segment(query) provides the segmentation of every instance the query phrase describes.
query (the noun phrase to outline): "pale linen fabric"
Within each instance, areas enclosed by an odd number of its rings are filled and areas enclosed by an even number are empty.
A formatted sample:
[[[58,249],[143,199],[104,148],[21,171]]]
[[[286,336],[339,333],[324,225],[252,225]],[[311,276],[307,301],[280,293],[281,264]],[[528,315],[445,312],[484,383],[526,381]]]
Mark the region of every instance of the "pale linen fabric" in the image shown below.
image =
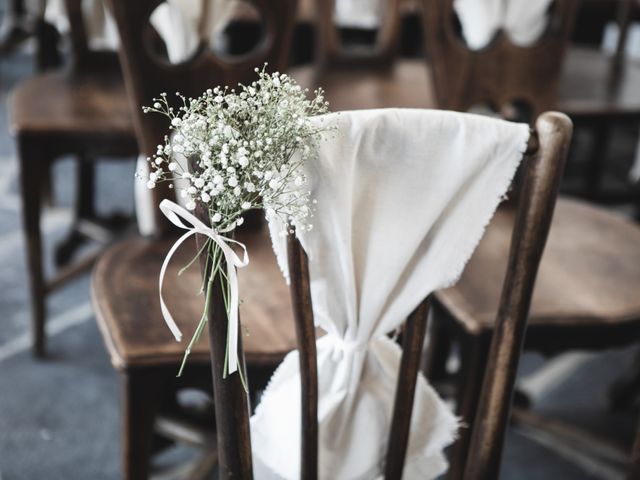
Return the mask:
[[[360,28],[365,29],[375,29],[380,24],[387,0],[335,0],[334,19],[337,25],[344,27]]]
[[[500,29],[504,30],[513,43],[520,46],[528,46],[534,43],[542,34],[546,27],[548,19],[548,9],[553,0],[454,0],[454,9],[461,23],[463,36],[468,46],[475,50],[480,49],[488,45]]]
[[[314,121],[337,126],[337,131],[319,145],[317,158],[305,165],[312,193],[317,202],[312,231],[298,233],[309,259],[313,307],[316,323],[328,333],[317,341],[319,385],[319,458],[321,479],[375,479],[381,475],[389,430],[401,350],[386,334],[395,330],[427,295],[456,281],[508,187],[525,150],[529,134],[528,126],[470,114],[432,110],[386,109],[345,112],[319,117]],[[290,353],[275,372],[250,423],[257,478],[297,479],[299,475],[300,415],[300,390],[297,351]],[[441,450],[454,439],[458,421],[420,374],[418,379],[405,478],[433,478],[445,471],[447,464]],[[282,227],[275,221],[269,222],[280,266],[287,277],[286,240],[276,234]]]

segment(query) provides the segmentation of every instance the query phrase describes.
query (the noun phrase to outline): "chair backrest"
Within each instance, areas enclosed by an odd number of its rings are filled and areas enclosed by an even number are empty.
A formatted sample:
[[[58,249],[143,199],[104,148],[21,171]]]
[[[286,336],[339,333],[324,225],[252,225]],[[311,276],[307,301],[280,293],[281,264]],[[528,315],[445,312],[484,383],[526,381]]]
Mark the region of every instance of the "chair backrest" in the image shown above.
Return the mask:
[[[523,47],[515,45],[503,31],[499,32],[489,45],[479,50],[470,50],[456,28],[456,16],[453,6],[453,0],[423,0],[425,47],[429,59],[437,101],[441,108],[464,111],[478,104],[486,103],[497,112],[511,104],[522,105],[530,112],[530,120],[535,119],[542,112],[553,108],[557,93],[562,66],[570,36],[577,0],[556,0],[552,3],[546,30],[534,45]]]
[[[283,71],[286,67],[289,56],[290,40],[293,30],[297,0],[245,0],[257,9],[263,22],[264,30],[262,37],[253,50],[239,57],[224,59],[212,52],[202,39],[197,51],[183,63],[171,64],[163,59],[150,48],[159,38],[149,21],[150,16],[164,0],[109,0],[117,24],[121,42],[119,52],[127,89],[131,104],[139,147],[143,154],[151,156],[156,150],[157,145],[161,143],[168,130],[167,119],[159,115],[143,115],[142,106],[153,105],[153,99],[166,91],[169,104],[179,101],[173,94],[178,92],[187,97],[198,97],[208,88],[219,86],[236,86],[239,82],[249,83],[256,77],[254,69],[268,63],[268,69]],[[155,205],[172,194],[165,183],[152,190]],[[168,222],[156,208],[155,225],[166,227]],[[209,3],[214,0],[202,0]]]
[[[386,66],[390,65],[399,47],[401,19],[401,13],[400,6],[404,0],[384,0],[384,12],[380,18],[380,24],[378,28],[374,45],[368,49],[360,48],[356,51],[347,49],[341,44],[340,35],[340,30],[335,21],[335,5],[337,0],[315,0],[317,28],[317,62],[322,68],[334,65],[347,66],[368,65]]]
[[[83,69],[110,68],[118,69],[118,59],[115,52],[107,50],[92,50],[89,45],[88,34],[84,17],[83,4],[86,0],[64,0],[65,8],[69,23],[69,34],[73,56],[73,68],[81,70]]]
[[[530,138],[524,180],[520,194],[509,259],[489,362],[480,400],[478,429],[474,429],[472,452],[467,469],[470,479],[497,479],[506,427],[532,292],[539,263],[549,230],[559,184],[571,136],[571,121],[561,113],[546,113],[536,121],[536,130]],[[289,236],[288,257],[292,300],[297,332],[301,378],[302,427],[301,438],[301,479],[315,479],[318,475],[318,390],[316,341],[310,289],[309,268],[306,255],[296,238]],[[215,409],[218,422],[218,437],[223,478],[251,478],[251,448],[246,396],[237,374],[222,380],[228,322],[215,321],[226,315],[219,291],[208,319],[214,374]],[[386,461],[385,479],[401,478],[405,459],[416,384],[427,321],[429,302],[426,298],[407,319],[403,336],[403,350]],[[198,214],[203,221],[208,222],[207,213],[201,210]]]

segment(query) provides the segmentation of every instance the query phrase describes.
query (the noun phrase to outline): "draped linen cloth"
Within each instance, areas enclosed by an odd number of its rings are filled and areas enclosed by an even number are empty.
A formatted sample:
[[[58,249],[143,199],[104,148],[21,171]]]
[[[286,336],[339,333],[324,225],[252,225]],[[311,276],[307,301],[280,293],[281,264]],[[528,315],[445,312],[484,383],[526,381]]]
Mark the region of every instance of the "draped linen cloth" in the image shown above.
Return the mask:
[[[480,49],[488,45],[499,30],[504,30],[514,44],[525,47],[532,44],[543,34],[548,22],[548,9],[553,0],[455,0],[453,6],[462,27],[462,34],[468,46],[474,50]]]
[[[388,438],[401,353],[401,349],[386,335],[398,328],[428,294],[456,282],[513,177],[527,145],[529,126],[470,114],[432,110],[384,109],[345,112],[317,117],[314,121],[338,128],[318,145],[317,158],[304,165],[313,196],[317,201],[313,229],[296,233],[309,258],[312,301],[316,324],[328,333],[317,341],[319,389],[319,471],[321,480],[377,479],[382,473]],[[300,388],[298,351],[289,353],[274,374],[250,422],[256,478],[298,479],[300,464]],[[420,373],[418,378],[404,478],[435,478],[448,467],[441,450],[454,440],[458,421]],[[271,218],[273,246],[284,274],[288,278],[286,239],[277,234],[283,226]]]

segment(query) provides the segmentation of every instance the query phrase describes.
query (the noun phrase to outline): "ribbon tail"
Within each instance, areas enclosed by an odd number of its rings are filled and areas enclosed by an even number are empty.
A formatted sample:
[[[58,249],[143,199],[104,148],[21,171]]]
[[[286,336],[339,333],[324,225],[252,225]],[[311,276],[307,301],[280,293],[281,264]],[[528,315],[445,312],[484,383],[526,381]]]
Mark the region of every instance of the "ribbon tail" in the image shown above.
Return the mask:
[[[227,343],[228,355],[228,373],[231,374],[238,370],[238,332],[239,328],[238,311],[239,306],[237,272],[234,264],[227,260],[227,273],[231,290],[230,308],[228,322]]]
[[[190,236],[197,232],[193,230],[190,230],[179,238],[170,249],[165,258],[160,271],[159,280],[159,296],[162,316],[165,322],[177,341],[182,340],[182,334],[164,301],[162,294],[162,289],[166,270],[171,259],[175,252],[184,241]]]

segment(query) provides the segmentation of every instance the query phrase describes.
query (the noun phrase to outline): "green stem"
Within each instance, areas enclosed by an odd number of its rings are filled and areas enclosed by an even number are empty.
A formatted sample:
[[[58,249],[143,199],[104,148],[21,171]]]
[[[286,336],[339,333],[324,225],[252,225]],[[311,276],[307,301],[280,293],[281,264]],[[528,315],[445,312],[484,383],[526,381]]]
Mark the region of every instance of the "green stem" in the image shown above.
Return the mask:
[[[208,247],[211,240],[208,237],[207,239],[203,245],[192,259],[192,260],[188,262],[188,264],[181,268],[178,273],[178,276],[182,275],[192,264],[196,261],[207,247]]]

